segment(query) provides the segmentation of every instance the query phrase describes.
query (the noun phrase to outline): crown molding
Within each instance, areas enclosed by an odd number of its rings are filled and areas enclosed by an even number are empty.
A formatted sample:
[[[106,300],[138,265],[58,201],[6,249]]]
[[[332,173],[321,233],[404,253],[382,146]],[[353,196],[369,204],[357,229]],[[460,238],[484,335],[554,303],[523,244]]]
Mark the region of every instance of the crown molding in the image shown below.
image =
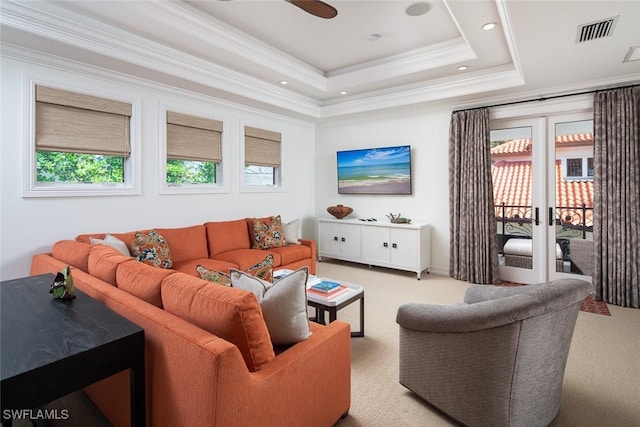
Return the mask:
[[[477,57],[473,50],[462,37],[425,48],[415,50],[386,58],[382,60],[366,63],[331,73],[328,79],[328,90],[340,90],[377,81],[395,78],[399,76],[415,73],[475,59]]]
[[[0,4],[0,24],[16,29],[27,37],[40,37],[59,43],[67,50],[75,48],[75,55],[81,59],[83,49],[108,59],[116,59],[130,65],[125,68],[135,77],[145,78],[146,69],[154,71],[160,79],[159,83],[187,87],[197,84],[266,106],[315,119],[408,105],[507,88],[525,84],[518,65],[498,67],[480,72],[465,74],[463,79],[458,75],[432,81],[367,92],[348,98],[342,97],[324,101],[297,94],[278,85],[265,82],[195,56],[110,26],[47,2],[17,2],[4,0]],[[212,23],[189,5],[166,2],[130,2],[140,13],[153,14],[154,19],[189,29],[189,34],[223,49],[242,54],[275,70],[285,70],[294,79],[325,91],[329,88],[339,88],[393,77],[430,68],[446,66],[463,58],[474,58],[475,54],[464,39],[455,39],[430,48],[420,49],[373,63],[364,64],[365,68],[352,67],[341,70],[327,77],[308,65],[243,34],[221,22]],[[510,34],[509,24],[502,26]],[[509,41],[510,51],[516,52]]]
[[[258,39],[241,32],[216,18],[205,14],[186,3],[170,2],[131,2],[131,6],[139,10],[142,15],[151,17],[162,22],[167,26],[178,30],[183,29],[188,29],[189,36],[197,38],[203,42],[253,63],[269,68],[276,73],[296,80],[314,89],[322,91],[327,91],[327,79],[322,71],[271,46]]]
[[[477,93],[520,86],[525,83],[520,73],[507,66],[503,66],[470,75],[464,79],[455,79],[447,78],[434,81],[430,84],[412,85],[394,88],[392,93],[381,93],[377,95],[370,95],[357,99],[346,100],[341,103],[323,105],[321,118],[328,118],[343,115],[402,106],[440,100],[473,94]]]
[[[104,32],[100,23],[83,18],[84,24],[57,16],[28,8],[28,2],[19,4],[3,1],[0,17],[0,23],[30,34],[36,35],[74,47],[91,51],[97,54],[116,59],[165,74],[208,86],[267,104],[313,117],[318,117],[320,108],[311,98],[295,94],[274,85],[269,85],[259,80],[154,42],[111,27],[109,33]]]

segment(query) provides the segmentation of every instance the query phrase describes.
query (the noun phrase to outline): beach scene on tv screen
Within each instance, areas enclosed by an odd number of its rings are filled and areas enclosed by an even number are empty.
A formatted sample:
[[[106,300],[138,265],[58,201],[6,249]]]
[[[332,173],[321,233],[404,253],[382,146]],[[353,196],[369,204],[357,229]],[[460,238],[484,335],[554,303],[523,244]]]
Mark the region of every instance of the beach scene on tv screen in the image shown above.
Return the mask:
[[[342,151],[337,152],[338,180],[338,192],[342,194],[411,194],[411,165],[410,146],[389,147]]]

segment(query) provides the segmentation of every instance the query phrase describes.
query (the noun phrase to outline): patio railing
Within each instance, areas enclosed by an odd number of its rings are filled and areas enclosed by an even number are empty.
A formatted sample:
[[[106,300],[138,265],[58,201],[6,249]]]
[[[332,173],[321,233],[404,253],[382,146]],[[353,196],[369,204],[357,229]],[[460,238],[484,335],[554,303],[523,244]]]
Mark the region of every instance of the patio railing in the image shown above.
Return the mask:
[[[561,246],[564,254],[568,254],[568,239],[573,238],[588,239],[588,233],[593,233],[593,208],[583,204],[579,206],[559,206],[555,208],[555,213],[550,221],[549,225],[555,225],[557,241]],[[503,253],[502,249],[505,243],[511,238],[531,238],[533,234],[533,223],[538,220],[535,210],[529,205],[508,205],[504,203],[494,206],[496,218],[499,227],[498,234],[502,236],[499,245],[499,252]]]

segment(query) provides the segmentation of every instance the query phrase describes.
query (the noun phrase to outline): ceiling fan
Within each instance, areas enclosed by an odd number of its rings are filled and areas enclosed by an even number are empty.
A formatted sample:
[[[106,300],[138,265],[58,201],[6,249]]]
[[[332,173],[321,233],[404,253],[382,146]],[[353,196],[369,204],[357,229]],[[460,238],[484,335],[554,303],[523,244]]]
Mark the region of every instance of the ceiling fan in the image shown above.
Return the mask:
[[[284,0],[313,15],[321,18],[328,19],[334,18],[337,14],[337,10],[333,7],[328,4],[323,2],[319,0]]]

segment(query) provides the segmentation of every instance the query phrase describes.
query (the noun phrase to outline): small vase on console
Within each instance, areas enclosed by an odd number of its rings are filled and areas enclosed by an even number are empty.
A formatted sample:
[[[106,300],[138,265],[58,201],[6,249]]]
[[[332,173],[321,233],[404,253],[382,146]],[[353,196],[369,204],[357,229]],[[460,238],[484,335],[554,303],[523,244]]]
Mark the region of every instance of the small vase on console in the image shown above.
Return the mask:
[[[347,216],[353,212],[353,209],[350,207],[339,204],[335,206],[331,206],[327,208],[327,212],[329,213],[333,216],[338,219],[342,219]]]

